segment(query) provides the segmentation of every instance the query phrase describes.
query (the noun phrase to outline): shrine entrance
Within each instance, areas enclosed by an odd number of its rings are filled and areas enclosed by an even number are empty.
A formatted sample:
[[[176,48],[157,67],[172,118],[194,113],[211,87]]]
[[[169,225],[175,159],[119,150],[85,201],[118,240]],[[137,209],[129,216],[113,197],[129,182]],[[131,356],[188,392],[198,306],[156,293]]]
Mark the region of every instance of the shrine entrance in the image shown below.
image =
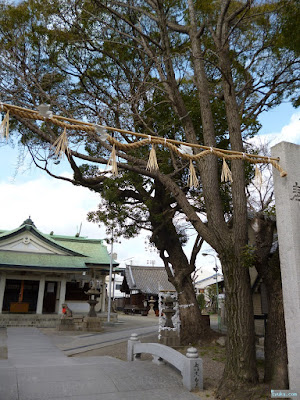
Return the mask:
[[[38,295],[39,285],[39,281],[7,279],[5,289],[3,303],[3,311],[20,313],[27,312],[31,312],[35,313],[36,311]]]
[[[57,282],[51,281],[46,281],[45,284],[44,296],[43,303],[43,313],[55,313],[56,311],[56,302],[57,286]]]

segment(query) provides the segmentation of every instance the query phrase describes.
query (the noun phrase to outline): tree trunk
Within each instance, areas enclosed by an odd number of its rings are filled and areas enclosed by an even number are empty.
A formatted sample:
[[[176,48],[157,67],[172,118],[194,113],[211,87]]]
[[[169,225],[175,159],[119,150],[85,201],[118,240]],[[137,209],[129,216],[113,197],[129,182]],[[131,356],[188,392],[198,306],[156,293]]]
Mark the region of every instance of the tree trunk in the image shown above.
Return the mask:
[[[183,250],[183,241],[178,234],[174,225],[173,220],[174,213],[172,209],[169,205],[170,200],[163,187],[158,181],[156,185],[155,195],[151,204],[150,222],[153,228],[151,240],[159,251],[165,265],[169,280],[174,286],[178,294],[178,299],[180,311],[181,330],[180,335],[181,344],[197,343],[201,338],[206,338],[210,330],[201,315],[200,309],[198,305],[194,288],[191,277],[192,272],[195,270],[195,265],[189,262]],[[173,266],[171,270],[169,265]]]
[[[225,302],[227,321],[227,328],[228,332],[226,344],[226,352],[227,356],[224,373],[218,388],[218,395],[223,399],[235,399],[239,390],[244,388],[247,384],[251,383],[255,384],[258,380],[258,376],[256,367],[254,327],[253,308],[252,297],[250,287],[250,281],[248,269],[242,263],[237,261],[236,257],[227,257],[224,259],[221,258],[224,275],[226,294]]]
[[[175,267],[175,272],[174,283],[178,292],[178,297],[179,307],[181,326],[180,341],[182,345],[191,345],[199,342],[200,339],[205,339],[210,336],[210,331],[209,327],[204,319],[201,314],[201,311],[198,305],[192,281],[190,276],[187,276],[182,279],[176,278],[176,269],[178,272],[178,268]],[[177,276],[183,275],[178,273]]]
[[[287,349],[283,302],[282,285],[281,287],[280,270],[279,256],[278,251],[273,256],[269,266],[273,279],[267,278],[265,282],[267,290],[268,300],[268,316],[265,335],[265,382],[270,384],[277,389],[288,389],[288,368]],[[279,275],[279,279],[274,279],[274,274]]]
[[[244,266],[243,253],[248,242],[247,203],[245,193],[245,177],[244,164],[242,160],[232,160],[231,167],[233,181],[231,185],[232,195],[232,243],[231,248],[224,248],[220,256],[222,263],[226,293],[225,303],[227,319],[227,328],[228,332],[226,346],[227,357],[224,372],[217,393],[224,399],[228,398],[232,399],[240,398],[239,390],[250,384],[258,383],[258,376],[256,364],[254,318],[250,279],[248,267]],[[232,149],[238,151],[244,152],[241,130],[241,123],[232,72],[229,43],[226,38],[229,31],[228,23],[221,16],[215,38],[215,44],[218,51],[220,70],[222,74],[222,82],[229,137]]]
[[[159,242],[154,244],[161,250],[161,255],[164,261],[169,280],[174,286],[178,294],[178,301],[179,305],[181,326],[180,331],[180,341],[182,345],[188,345],[197,342],[202,339],[206,339],[210,333],[210,329],[206,324],[204,318],[202,318],[201,311],[198,305],[194,288],[191,277],[191,274],[194,270],[189,263],[183,251],[182,246],[179,241],[174,227],[174,232],[169,231],[165,228],[160,230],[159,235],[156,230],[156,237]],[[162,254],[165,249],[168,253],[168,257],[163,256]],[[173,272],[173,274],[170,269],[169,264],[171,264]]]
[[[268,316],[266,325],[265,340],[265,382],[271,384],[273,388],[284,389],[288,388],[287,350],[282,290],[279,254],[278,248],[270,258],[270,251],[272,246],[275,223],[273,220],[267,218],[263,215],[259,214],[254,218],[252,225],[255,232],[256,258],[255,266],[266,287],[268,303]]]

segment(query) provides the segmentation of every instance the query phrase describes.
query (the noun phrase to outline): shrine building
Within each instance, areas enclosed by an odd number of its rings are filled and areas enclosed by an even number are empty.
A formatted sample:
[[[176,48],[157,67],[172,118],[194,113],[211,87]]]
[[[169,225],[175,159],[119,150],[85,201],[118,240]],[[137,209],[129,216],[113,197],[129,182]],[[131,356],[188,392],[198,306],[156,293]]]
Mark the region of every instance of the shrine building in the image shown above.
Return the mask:
[[[62,304],[66,303],[74,312],[87,312],[89,308],[87,303],[88,297],[85,293],[88,289],[92,278],[102,292],[98,306],[98,312],[106,312],[105,279],[110,269],[110,256],[102,240],[77,236],[62,236],[42,233],[36,227],[30,217],[19,227],[10,231],[0,230],[0,314],[34,314],[38,315],[45,314],[62,314]],[[113,269],[119,264],[113,261]]]

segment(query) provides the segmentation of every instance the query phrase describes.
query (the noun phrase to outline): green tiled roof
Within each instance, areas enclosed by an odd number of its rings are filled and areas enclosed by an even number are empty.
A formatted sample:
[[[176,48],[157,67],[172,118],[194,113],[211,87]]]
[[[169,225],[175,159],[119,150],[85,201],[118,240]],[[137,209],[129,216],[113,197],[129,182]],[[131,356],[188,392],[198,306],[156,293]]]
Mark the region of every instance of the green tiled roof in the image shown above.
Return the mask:
[[[83,237],[65,236],[44,234],[39,231],[32,225],[26,224],[16,229],[9,231],[0,230],[0,241],[4,240],[27,230],[47,243],[64,251],[67,255],[34,253],[14,251],[0,251],[0,267],[22,268],[22,266],[35,269],[76,270],[83,270],[92,265],[107,270],[110,264],[110,256],[102,240],[98,239],[90,239]],[[113,265],[114,267],[118,265],[114,260]]]
[[[101,259],[101,263],[110,265],[110,256],[105,245],[104,245],[102,240],[98,239],[90,239],[82,237],[72,237],[52,235],[45,235],[46,237],[50,236],[50,238],[58,244],[69,249],[81,254],[88,255],[89,259],[87,263],[97,264]],[[118,265],[118,263],[114,262],[114,265]]]
[[[87,257],[69,256],[49,254],[27,253],[23,252],[1,251],[0,254],[0,266],[15,266],[21,268],[21,266],[31,267],[35,269],[41,269],[45,268],[54,269],[60,269],[67,270],[65,269],[85,270],[86,266],[85,262]]]

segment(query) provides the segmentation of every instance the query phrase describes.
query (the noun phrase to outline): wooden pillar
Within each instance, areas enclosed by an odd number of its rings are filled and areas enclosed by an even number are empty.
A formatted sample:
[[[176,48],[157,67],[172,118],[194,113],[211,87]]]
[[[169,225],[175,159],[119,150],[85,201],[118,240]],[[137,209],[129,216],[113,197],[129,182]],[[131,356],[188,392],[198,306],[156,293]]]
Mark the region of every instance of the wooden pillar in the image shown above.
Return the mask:
[[[18,302],[22,303],[23,302],[24,288],[24,280],[21,281],[21,286],[19,295]]]

